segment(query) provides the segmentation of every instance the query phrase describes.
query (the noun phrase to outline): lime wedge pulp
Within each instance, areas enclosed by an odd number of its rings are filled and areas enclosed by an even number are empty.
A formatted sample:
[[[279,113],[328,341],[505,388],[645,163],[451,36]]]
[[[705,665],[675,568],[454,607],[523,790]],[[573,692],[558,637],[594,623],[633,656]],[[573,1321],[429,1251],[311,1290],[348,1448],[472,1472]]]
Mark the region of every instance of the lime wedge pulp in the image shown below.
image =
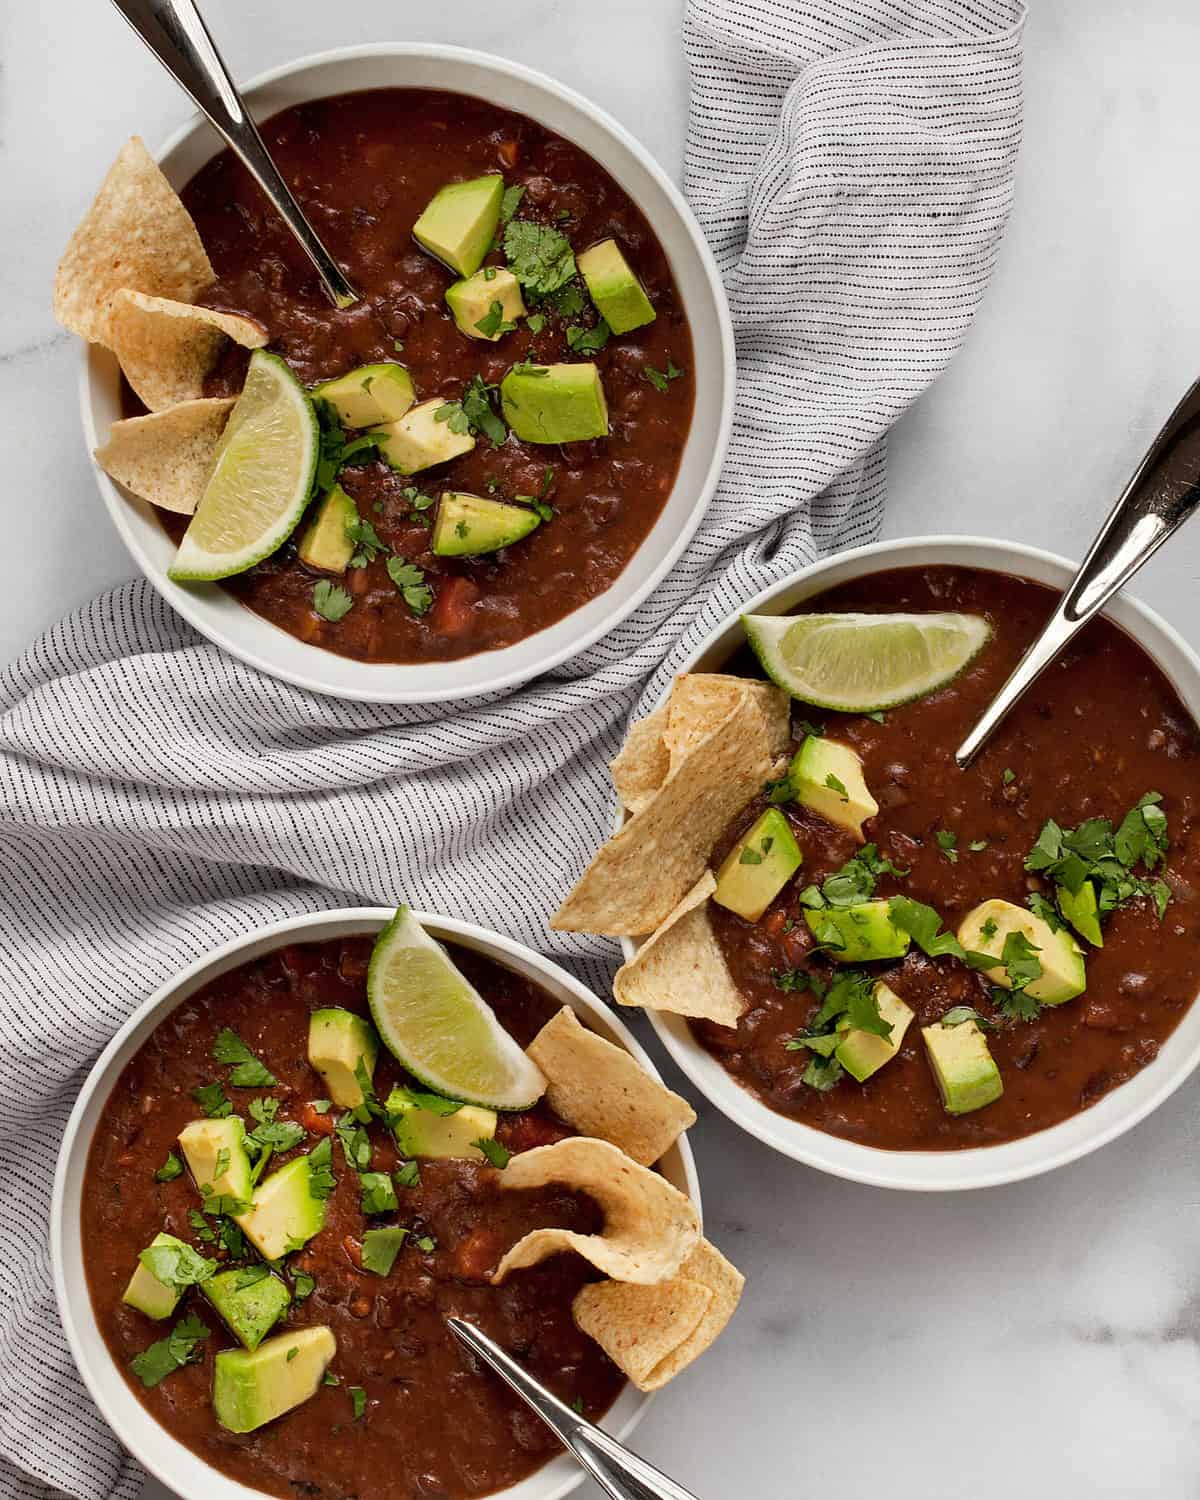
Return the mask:
[[[414,1077],[431,1089],[456,1100],[500,1110],[517,1110],[529,1107],[544,1093],[546,1082],[538,1068],[500,1024],[490,1007],[458,970],[443,947],[419,926],[408,907],[401,906],[375,943],[368,971],[368,999],[373,1021],[386,1047]]]
[[[921,698],[943,687],[965,669],[991,638],[991,627],[983,617],[957,613],[867,613],[815,614],[792,616],[742,616],[746,636],[767,675],[792,696],[812,705],[837,711],[865,713],[889,708]]]
[[[214,469],[168,573],[178,581],[214,581],[245,571],[274,552],[295,529],[308,503],[318,455],[318,428],[311,400],[283,360],[259,349],[251,357],[243,391],[234,405],[217,449]]]

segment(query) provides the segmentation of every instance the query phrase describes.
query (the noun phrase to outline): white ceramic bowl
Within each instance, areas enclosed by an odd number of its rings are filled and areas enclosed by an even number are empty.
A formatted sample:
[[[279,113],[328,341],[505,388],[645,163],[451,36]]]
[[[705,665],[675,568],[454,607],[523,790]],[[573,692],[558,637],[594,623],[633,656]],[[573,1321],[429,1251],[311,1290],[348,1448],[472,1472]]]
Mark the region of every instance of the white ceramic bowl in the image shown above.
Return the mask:
[[[201,633],[242,660],[269,674],[308,689],[342,698],[389,703],[439,701],[508,688],[541,674],[589,646],[631,613],[667,572],[695,532],[715,487],[729,438],[734,388],[734,342],[725,296],[711,252],[681,193],[645,149],[616,121],[577,93],[519,64],[474,51],[430,44],[381,43],[334,50],[302,59],[258,76],[244,91],[251,112],[258,120],[314,98],[387,86],[417,86],[455,90],[528,115],[588,151],[617,181],[648,217],[670,261],[690,321],[698,380],[692,425],[675,484],[653,528],[612,587],[553,625],[509,647],[454,661],[407,665],[363,663],[302,642],[244,607],[217,585],[181,586],[166,576],[175,549],[149,507],[96,469],[97,483],[115,525],[137,564],[164,598]],[[81,391],[83,427],[89,452],[105,441],[112,421],[121,416],[116,358],[99,346],[85,346]],[[168,179],[179,188],[222,146],[209,124],[197,116],[169,140],[157,158]]]
[[[99,1117],[121,1070],[160,1023],[212,979],[286,943],[316,941],[379,931],[395,914],[387,908],[359,908],[300,916],[260,927],[199,958],[142,1005],[113,1038],[89,1074],[70,1117],[59,1154],[51,1226],[51,1246],[57,1302],[69,1346],[93,1400],[123,1445],[147,1470],[185,1500],[260,1500],[261,1493],[212,1468],[179,1441],[145,1409],[116,1368],[95,1320],[87,1285],[80,1229],[82,1183],[90,1145]],[[459,920],[417,913],[418,919],[434,936],[473,949],[534,982],[579,1014],[591,1029],[629,1051],[653,1077],[660,1075],[628,1029],[582,985],[552,962],[505,937]],[[495,1500],[559,1500],[580,1483],[584,1472],[565,1454],[555,1458],[520,1483],[496,1493]],[[662,1161],[663,1174],[700,1208],[699,1185],[690,1146],[682,1137]],[[627,1384],[602,1425],[624,1440],[643,1415],[650,1398]]]
[[[694,1038],[684,1017],[651,1011],[650,1020],[664,1045],[695,1086],[734,1122],[774,1149],[827,1173],[868,1184],[910,1190],[942,1191],[980,1188],[1035,1176],[1083,1156],[1133,1127],[1179,1087],[1200,1061],[1200,1005],[1193,1005],[1163,1046],[1156,1060],[1089,1108],[1063,1122],[1028,1137],[998,1145],[952,1151],[890,1151],[840,1139],[769,1109],[739,1084]],[[857,548],[797,573],[748,600],[739,613],[784,614],[805,599],[832,586],[886,569],[937,564],[963,565],[1019,575],[1062,589],[1077,566],[1058,556],[1023,545],[972,537],[941,536],[879,543]],[[1195,718],[1200,718],[1200,659],[1169,624],[1131,597],[1118,597],[1105,616],[1130,633],[1159,665]],[[737,615],[711,634],[679,670],[718,670],[745,638]],[[634,944],[624,940],[626,957],[633,956]]]

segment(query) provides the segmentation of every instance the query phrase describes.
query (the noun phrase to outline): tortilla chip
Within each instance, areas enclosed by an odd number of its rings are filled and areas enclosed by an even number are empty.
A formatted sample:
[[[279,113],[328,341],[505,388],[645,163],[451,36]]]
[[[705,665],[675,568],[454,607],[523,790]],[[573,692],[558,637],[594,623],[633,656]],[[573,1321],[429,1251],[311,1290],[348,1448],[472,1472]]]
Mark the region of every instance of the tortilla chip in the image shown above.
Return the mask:
[[[108,444],[94,451],[97,464],[118,483],[155,505],[180,514],[193,514],[211,474],[216,449],[227,419],[235,401],[233,397],[182,402],[162,412],[112,423]]]
[[[262,347],[268,340],[268,332],[252,319],[124,289],[115,293],[110,307],[107,341],[117,357],[130,386],[152,413],[181,402],[202,397],[205,378],[216,362],[228,338],[248,349]]]
[[[664,738],[669,715],[669,705],[664,705],[648,716],[630,725],[624,745],[610,766],[612,781],[621,803],[630,814],[638,813],[653,798],[665,780],[670,768],[670,760]]]
[[[56,319],[66,328],[93,342],[107,343],[110,305],[116,292],[125,288],[189,303],[215,280],[214,273],[192,219],[139,138],[134,136],[121,150],[92,205],[70,240],[56,272],[53,307]]]
[[[745,1279],[709,1241],[703,1239],[674,1279],[652,1286],[633,1286],[608,1280],[584,1287],[576,1296],[572,1310],[577,1327],[594,1339],[637,1387],[645,1392],[659,1389],[701,1355],[724,1330],[740,1299]]]
[[[744,691],[729,712],[668,777],[652,800],[600,849],[558,912],[550,919],[550,928],[615,936],[633,936],[654,931],[702,875],[715,842],[732,817],[747,804],[768,778],[772,764],[766,725],[758,700]]]
[[[700,1240],[699,1216],[692,1202],[657,1173],[632,1161],[617,1147],[605,1141],[586,1137],[572,1137],[513,1156],[498,1179],[504,1189],[534,1188],[557,1182],[590,1195],[605,1213],[603,1232],[587,1235],[557,1227],[535,1228],[506,1252],[492,1278],[497,1285],[513,1270],[534,1265],[553,1254],[573,1249],[614,1280],[651,1285],[674,1276]]]
[[[653,1078],[629,1053],[581,1025],[571,1008],[565,1007],[541,1029],[526,1051],[548,1080],[546,1099],[555,1113],[585,1136],[607,1140],[643,1166],[652,1166],[697,1118],[689,1103]]]
[[[730,711],[744,693],[748,693],[758,702],[766,721],[769,747],[773,761],[788,751],[791,745],[790,724],[790,696],[772,683],[719,674],[694,673],[680,675],[674,682],[667,707],[668,721],[663,733],[663,742],[672,771]]]
[[[708,870],[633,957],[616,972],[613,984],[614,998],[622,1005],[654,1009],[712,1021],[726,1027],[735,1027],[746,1004],[730,973],[713,932],[709,916],[709,898],[717,887],[714,875]]]

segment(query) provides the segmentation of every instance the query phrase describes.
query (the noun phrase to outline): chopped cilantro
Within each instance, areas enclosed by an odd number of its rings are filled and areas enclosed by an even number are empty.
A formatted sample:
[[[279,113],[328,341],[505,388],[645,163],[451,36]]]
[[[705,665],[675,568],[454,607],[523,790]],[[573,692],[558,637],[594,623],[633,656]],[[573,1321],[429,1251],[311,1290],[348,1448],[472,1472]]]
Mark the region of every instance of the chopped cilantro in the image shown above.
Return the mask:
[[[299,1350],[298,1346],[294,1346],[288,1350],[285,1358],[285,1362],[291,1362],[298,1354]]]
[[[993,917],[988,917],[981,926],[981,935],[986,942],[995,936],[998,930],[996,922]]]
[[[361,1191],[361,1209],[364,1215],[371,1216],[395,1211],[398,1206],[396,1195],[389,1175],[384,1172],[369,1171],[361,1173],[360,1179]]]
[[[844,783],[833,773],[829,773],[826,778],[824,783],[826,787],[832,790],[840,796],[843,802],[849,802],[849,797],[848,792]]]
[[[992,992],[991,998],[999,1013],[1007,1019],[1018,1021],[1033,1021],[1040,1015],[1041,1004],[1023,989],[1010,991],[995,987]]]
[[[476,322],[474,326],[485,338],[491,339],[514,331],[517,325],[515,321],[505,319],[503,305],[499,299],[493,301],[484,317]]]
[[[546,318],[544,314],[538,312],[529,315],[527,319],[527,326],[530,332],[535,335],[540,334],[545,326]]]
[[[436,1250],[437,1246],[434,1238],[428,1235],[423,1235],[415,1241],[417,1246],[422,1252],[427,1254],[432,1253]]]
[[[926,955],[931,957],[950,956],[965,959],[965,950],[952,933],[942,931],[942,918],[933,907],[904,896],[895,896],[889,902],[889,918],[896,927],[908,933]],[[994,957],[988,963],[995,964]]]
[[[367,1132],[354,1113],[346,1113],[339,1117],[335,1125],[335,1133],[342,1147],[347,1166],[352,1170],[359,1171],[369,1168],[372,1156],[372,1148]]]
[[[315,1278],[307,1272],[298,1271],[293,1274],[293,1299],[298,1302],[306,1300],[314,1292],[316,1284]]]
[[[474,1146],[483,1153],[492,1167],[499,1169],[505,1169],[512,1155],[505,1146],[493,1137],[479,1138],[473,1142]]]
[[[312,1198],[318,1200],[328,1199],[337,1183],[332,1170],[332,1138],[327,1136],[308,1155],[309,1169],[309,1193]]]
[[[433,596],[432,588],[426,583],[424,571],[416,565],[398,556],[388,557],[386,566],[389,577],[401,594],[406,604],[415,615],[422,615],[432,606]]]
[[[270,1087],[276,1085],[277,1080],[261,1062],[238,1035],[229,1028],[223,1028],[219,1033],[212,1048],[213,1056],[221,1063],[232,1066],[229,1083],[236,1087]]]
[[[1045,922],[1055,933],[1065,926],[1055,906],[1039,893],[1033,892],[1027,896],[1027,904],[1032,913]],[[994,919],[989,918],[983,926],[992,928],[990,932],[980,929],[986,939],[990,939],[997,931]]]
[[[880,855],[875,844],[864,845],[839,871],[825,880],[820,887],[808,886],[800,892],[800,903],[811,908],[840,907],[855,905],[870,898],[874,893],[879,876],[888,875],[902,878],[909,873]]]
[[[154,1180],[158,1182],[168,1182],[177,1178],[185,1171],[181,1160],[173,1150],[169,1150],[166,1158],[162,1166],[158,1168],[154,1174]]]
[[[320,617],[331,622],[337,622],[345,616],[353,606],[354,600],[347,590],[327,579],[321,579],[314,586],[312,599],[313,609]]]
[[[956,863],[958,859],[957,847],[957,834],[951,831],[939,829],[935,831],[935,839],[940,849],[950,863]]]
[[[658,392],[666,392],[670,382],[681,377],[685,373],[668,358],[666,371],[660,371],[649,365],[643,366],[642,372],[645,377]]]
[[[583,296],[578,286],[573,283],[568,283],[549,297],[549,302],[556,313],[565,318],[575,316],[582,312],[585,304]]]
[[[1005,768],[1002,773],[1002,781],[1005,786],[1012,784],[1016,778],[1016,772],[1010,768]]]
[[[969,851],[975,853],[985,851],[989,846],[989,840],[985,839],[978,839],[970,842],[968,846]]]
[[[373,562],[378,555],[389,550],[387,546],[378,535],[371,521],[361,517],[345,527],[345,537],[355,544],[356,550],[350,562],[351,567],[361,567]]]
[[[155,1387],[170,1374],[195,1359],[198,1345],[211,1334],[209,1328],[193,1314],[188,1314],[177,1322],[167,1337],[151,1345],[131,1361],[131,1369],[145,1387]]]
[[[1168,846],[1167,819],[1161,807],[1161,794],[1149,791],[1128,811],[1115,832],[1107,818],[1090,818],[1074,829],[1065,829],[1051,818],[1043,826],[1025,861],[1025,869],[1044,875],[1071,894],[1077,896],[1086,881],[1093,880],[1097,889],[1098,912],[1107,913],[1139,897],[1149,897],[1160,916],[1165,909],[1163,881],[1151,881],[1136,873],[1138,864],[1151,873],[1165,857]]]
[[[427,1112],[439,1116],[448,1116],[456,1113],[463,1108],[463,1103],[428,1091],[407,1087],[400,1090],[405,1098]]]
[[[585,355],[594,353],[605,347],[611,335],[611,331],[606,321],[601,317],[594,327],[590,328],[574,325],[567,328],[566,337],[568,345],[572,352]]]
[[[241,1291],[253,1286],[266,1279],[270,1274],[270,1269],[265,1263],[261,1262],[242,1269],[237,1275],[234,1284],[235,1290]]]
[[[196,1088],[192,1095],[208,1118],[223,1118],[229,1116],[232,1111],[232,1104],[226,1095],[223,1086],[219,1081]]]
[[[995,1023],[990,1020],[973,1007],[966,1005],[961,1005],[950,1008],[941,1018],[941,1025],[953,1027],[973,1020],[982,1030],[995,1029]]]
[[[493,446],[501,446],[506,440],[509,429],[496,408],[496,395],[498,388],[483,381],[482,377],[476,372],[464,389],[461,404],[470,431],[486,436]]]
[[[772,970],[772,980],[776,987],[785,992],[801,993],[809,989],[819,998],[823,998],[827,987],[814,975],[804,969]]]
[[[331,1387],[336,1387],[340,1385],[340,1377],[327,1370],[323,1377],[323,1385]]]
[[[1011,931],[1006,935],[1001,954],[1001,962],[1006,969],[1014,992],[1023,990],[1043,973],[1041,962],[1037,956],[1040,951],[1021,931]]]
[[[576,270],[575,259],[569,242],[561,232],[551,227],[522,220],[512,220],[506,226],[503,240],[504,252],[510,268],[525,289],[535,297],[542,297],[555,292],[572,280]]]
[[[366,1409],[366,1393],[364,1388],[356,1386],[347,1388],[351,1400],[354,1421],[361,1419]]]
[[[415,1188],[420,1186],[420,1170],[418,1161],[414,1160],[406,1161],[394,1174],[394,1181],[398,1186],[406,1188]]]
[[[152,1245],[138,1253],[138,1260],[161,1284],[181,1289],[195,1285],[210,1278],[217,1269],[217,1261],[203,1257],[190,1246],[181,1243],[176,1245],[168,1244]]]
[[[845,1070],[835,1056],[823,1057],[815,1052],[810,1058],[802,1077],[803,1083],[819,1092],[826,1092],[834,1088],[844,1075]]]
[[[868,711],[863,716],[874,722],[883,725],[886,721],[886,717],[884,711]]]
[[[499,221],[502,226],[507,225],[515,213],[526,190],[525,186],[521,184],[513,184],[506,187],[502,195]]]
[[[406,1228],[398,1226],[368,1229],[364,1234],[362,1244],[362,1263],[364,1270],[385,1277],[390,1274],[397,1256],[408,1233]]]

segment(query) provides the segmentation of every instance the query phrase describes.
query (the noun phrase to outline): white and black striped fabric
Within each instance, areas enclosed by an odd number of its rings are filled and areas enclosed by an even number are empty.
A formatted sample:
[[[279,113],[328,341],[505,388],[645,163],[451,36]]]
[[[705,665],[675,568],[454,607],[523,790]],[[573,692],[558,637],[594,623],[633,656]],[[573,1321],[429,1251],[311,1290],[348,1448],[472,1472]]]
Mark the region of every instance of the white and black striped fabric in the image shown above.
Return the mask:
[[[565,668],[501,700],[396,709],[334,703],[262,677],[204,642],[139,581],[103,596],[44,635],[0,681],[0,936],[7,977],[0,1003],[0,1131],[6,1147],[0,1206],[0,1494],[133,1497],[142,1477],[97,1416],[77,1377],[58,1326],[46,1249],[52,1173],[66,1114],[93,1058],[133,1008],[199,952],[269,920],[338,903],[406,901],[492,925],[567,962],[603,990],[617,953],[608,941],[548,932],[544,923],[605,833],[612,813],[605,767],[631,714],[664,684],[693,643],[755,590],[823,553],[875,537],[881,520],[886,430],[952,358],[985,288],[1009,206],[1020,127],[1020,0],[689,0],[683,31],[693,86],[685,188],[722,265],[737,331],[740,382],[733,444],[719,492],[699,533],[671,576],[632,618]]]

